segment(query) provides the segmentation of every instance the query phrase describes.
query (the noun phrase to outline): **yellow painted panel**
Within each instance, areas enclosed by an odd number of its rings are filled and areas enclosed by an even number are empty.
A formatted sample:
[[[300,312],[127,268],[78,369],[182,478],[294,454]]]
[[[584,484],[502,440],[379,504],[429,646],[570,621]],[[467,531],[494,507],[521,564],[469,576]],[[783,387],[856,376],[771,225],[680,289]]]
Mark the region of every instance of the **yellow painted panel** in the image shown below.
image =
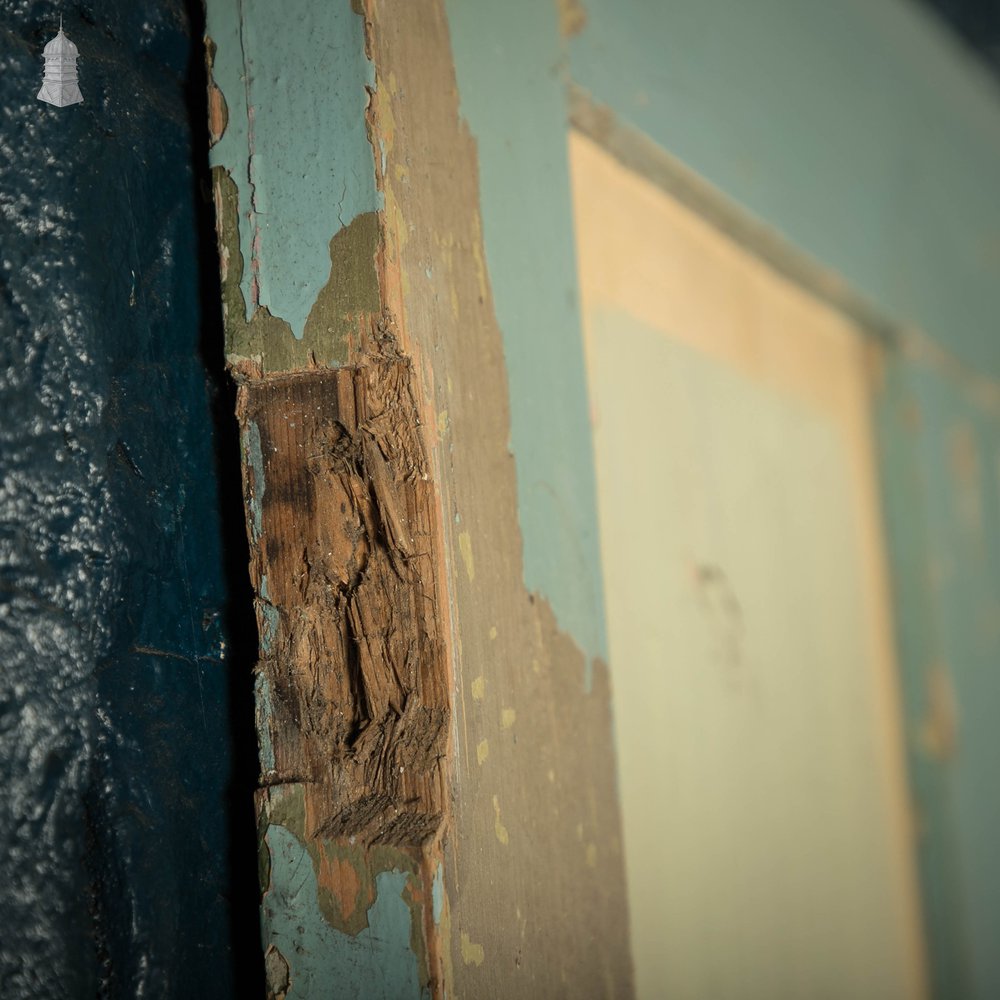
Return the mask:
[[[925,994],[919,910],[868,405],[865,343],[849,321],[789,283],[647,181],[628,171],[587,139],[573,134],[570,143],[583,311],[593,418],[633,951],[640,998],[916,998]]]

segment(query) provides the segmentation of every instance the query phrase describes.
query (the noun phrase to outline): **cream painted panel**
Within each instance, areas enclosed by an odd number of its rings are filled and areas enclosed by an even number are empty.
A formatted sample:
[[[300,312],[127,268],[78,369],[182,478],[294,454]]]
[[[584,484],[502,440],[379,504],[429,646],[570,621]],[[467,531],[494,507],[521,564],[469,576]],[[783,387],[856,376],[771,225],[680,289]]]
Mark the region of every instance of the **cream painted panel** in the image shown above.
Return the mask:
[[[925,995],[923,955],[867,397],[866,345],[847,320],[791,285],[654,186],[625,169],[588,140],[574,134],[570,141],[581,287],[592,406],[633,951],[640,998],[909,998]]]

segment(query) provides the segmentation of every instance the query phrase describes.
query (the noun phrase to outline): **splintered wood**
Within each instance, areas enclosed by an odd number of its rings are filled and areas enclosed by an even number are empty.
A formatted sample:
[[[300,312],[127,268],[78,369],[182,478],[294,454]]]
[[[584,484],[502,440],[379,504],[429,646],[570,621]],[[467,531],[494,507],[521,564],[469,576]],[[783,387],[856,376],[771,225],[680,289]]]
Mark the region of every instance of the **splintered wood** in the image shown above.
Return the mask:
[[[274,749],[263,755],[261,782],[266,786],[300,782],[305,789],[310,837],[356,837],[364,843],[416,848],[434,836],[441,824],[445,793],[443,762],[448,732],[448,699],[445,652],[438,622],[432,488],[421,443],[409,361],[384,340],[380,351],[357,366],[248,380],[240,387],[238,411],[246,454],[245,487],[261,649],[258,722],[262,744]]]

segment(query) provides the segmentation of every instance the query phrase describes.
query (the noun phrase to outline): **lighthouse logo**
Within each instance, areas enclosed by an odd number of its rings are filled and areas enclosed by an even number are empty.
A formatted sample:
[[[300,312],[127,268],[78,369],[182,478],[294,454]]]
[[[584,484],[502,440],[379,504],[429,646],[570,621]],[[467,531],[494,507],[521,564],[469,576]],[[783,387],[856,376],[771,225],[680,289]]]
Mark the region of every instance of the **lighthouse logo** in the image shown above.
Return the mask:
[[[63,107],[83,102],[83,97],[79,88],[77,69],[78,50],[75,44],[64,34],[60,17],[60,27],[57,35],[44,46],[45,67],[42,86],[37,96],[38,99],[58,107]]]

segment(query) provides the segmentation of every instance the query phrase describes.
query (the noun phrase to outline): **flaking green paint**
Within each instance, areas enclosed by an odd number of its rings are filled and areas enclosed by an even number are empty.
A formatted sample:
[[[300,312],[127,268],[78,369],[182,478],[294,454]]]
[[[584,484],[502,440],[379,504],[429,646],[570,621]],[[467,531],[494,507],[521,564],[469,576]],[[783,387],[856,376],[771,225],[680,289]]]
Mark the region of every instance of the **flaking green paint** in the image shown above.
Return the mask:
[[[565,94],[556,69],[561,55],[555,3],[520,0],[503,5],[449,0],[446,4],[460,96],[460,109],[477,142],[483,238],[497,320],[502,333],[510,393],[511,448],[515,457],[525,585],[548,598],[559,623],[588,655],[586,683],[589,689],[589,657],[607,657],[598,539],[593,460],[577,290],[572,211],[568,177]]]
[[[357,896],[347,905],[324,885],[318,884],[317,893],[319,910],[330,925],[348,934],[358,934],[366,925],[366,912],[375,894],[371,872],[390,871],[403,871],[413,878],[417,878],[417,866],[413,858],[406,852],[383,845],[366,846],[361,843],[350,844],[322,838],[306,838],[305,802],[302,787],[296,784],[273,787],[269,793],[269,824],[283,826],[303,842],[315,872],[335,865],[346,865],[353,869],[358,882]],[[415,951],[421,952],[418,963],[422,969],[425,965],[422,948],[414,944]]]
[[[271,735],[272,697],[269,681],[263,673],[257,673],[254,687],[256,714],[256,726],[258,737],[260,769],[265,773],[272,772],[275,768],[275,756]]]
[[[272,650],[274,640],[277,636],[280,617],[278,609],[268,602],[263,600],[257,600],[257,606],[260,618],[260,642],[261,652],[267,656]]]
[[[444,900],[444,891],[443,866],[438,861],[432,885],[432,906],[433,918],[435,925],[439,925],[443,914]]]
[[[379,312],[379,288],[375,259],[380,239],[379,218],[375,212],[361,213],[330,239],[325,251],[327,282],[319,288],[300,337],[295,337],[289,324],[262,306],[247,321],[243,288],[244,263],[239,239],[237,186],[227,171],[218,167],[213,170],[221,244],[224,249],[222,288],[225,323],[226,355],[231,364],[251,359],[265,372],[295,370],[317,365],[335,367],[347,361],[351,334],[357,329],[360,317]]]
[[[346,355],[351,334],[357,329],[358,318],[367,315],[378,315],[381,309],[378,277],[375,258],[379,248],[381,235],[378,215],[374,212],[366,212],[356,216],[351,223],[336,233],[329,243],[330,277],[320,291],[306,321],[303,338],[304,343],[328,345],[327,349],[337,358]]]
[[[330,238],[361,214],[377,212],[383,205],[377,188],[366,120],[368,88],[374,88],[374,69],[365,53],[363,20],[346,0],[290,0],[280,5],[263,0],[211,0],[207,6],[207,31],[214,45],[213,78],[228,107],[228,128],[210,152],[211,164],[227,173],[234,189],[226,195],[235,211],[237,240],[229,244],[231,261],[237,244],[242,262],[249,262],[236,279],[242,296],[244,322],[255,320],[255,305],[268,312],[259,334],[278,335],[277,322],[285,323],[293,339],[301,340],[320,291],[330,278]]]
[[[271,824],[266,835],[271,861],[271,885],[262,902],[266,940],[283,955],[290,969],[288,1000],[326,995],[362,996],[376,1000],[429,997],[429,991],[421,988],[417,957],[409,946],[412,913],[403,898],[409,877],[405,871],[384,871],[376,876],[375,900],[366,912],[367,926],[354,935],[334,929],[324,918],[319,907],[316,874],[303,844],[287,827]]]

